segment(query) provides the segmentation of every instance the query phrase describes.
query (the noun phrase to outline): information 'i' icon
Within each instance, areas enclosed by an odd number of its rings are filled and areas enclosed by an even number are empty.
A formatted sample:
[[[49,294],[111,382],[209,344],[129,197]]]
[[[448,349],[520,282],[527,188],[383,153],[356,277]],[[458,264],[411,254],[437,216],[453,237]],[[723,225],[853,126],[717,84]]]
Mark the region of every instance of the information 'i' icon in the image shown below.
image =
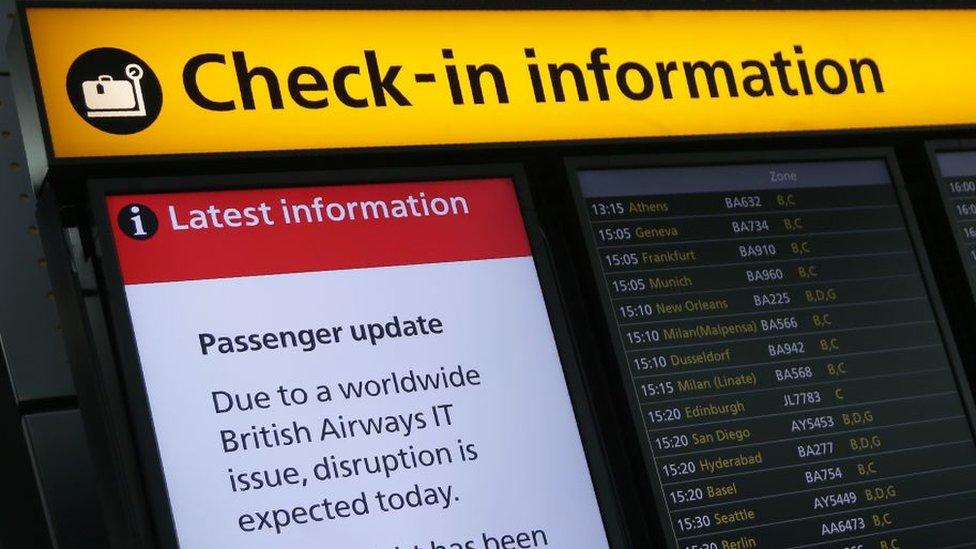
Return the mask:
[[[151,238],[156,232],[158,228],[158,219],[155,213],[147,206],[140,204],[128,204],[119,211],[117,220],[119,228],[126,236],[138,240],[145,240]]]

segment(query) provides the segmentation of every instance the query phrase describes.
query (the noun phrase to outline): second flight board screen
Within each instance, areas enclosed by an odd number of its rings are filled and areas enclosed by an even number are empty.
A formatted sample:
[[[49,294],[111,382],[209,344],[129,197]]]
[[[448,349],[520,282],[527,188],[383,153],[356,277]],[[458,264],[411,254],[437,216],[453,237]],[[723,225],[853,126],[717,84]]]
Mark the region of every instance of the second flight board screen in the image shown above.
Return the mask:
[[[976,448],[951,361],[917,256],[902,204],[884,159],[683,167],[581,169],[576,172],[580,208],[594,267],[638,431],[647,435],[640,442],[672,545],[683,549],[841,547],[958,547],[976,538]]]
[[[970,286],[976,296],[976,151],[953,151],[937,153],[938,170],[940,175],[939,187],[949,219],[952,225],[957,244]]]

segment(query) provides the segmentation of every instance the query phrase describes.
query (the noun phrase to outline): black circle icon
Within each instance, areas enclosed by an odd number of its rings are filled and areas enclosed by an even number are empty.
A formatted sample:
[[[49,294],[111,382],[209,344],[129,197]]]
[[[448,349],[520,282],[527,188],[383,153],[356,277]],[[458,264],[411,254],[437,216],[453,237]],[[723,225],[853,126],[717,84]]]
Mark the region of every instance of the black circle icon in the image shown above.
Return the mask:
[[[136,133],[149,127],[159,115],[162,107],[162,90],[159,80],[150,67],[143,60],[128,52],[117,48],[97,48],[86,52],[77,58],[69,69],[66,80],[67,94],[76,112],[87,122],[96,128],[109,133],[123,135]]]
[[[119,211],[117,219],[118,225],[121,231],[128,237],[138,240],[146,240],[152,237],[158,231],[158,219],[155,213],[147,206],[140,204],[133,203],[125,206]]]

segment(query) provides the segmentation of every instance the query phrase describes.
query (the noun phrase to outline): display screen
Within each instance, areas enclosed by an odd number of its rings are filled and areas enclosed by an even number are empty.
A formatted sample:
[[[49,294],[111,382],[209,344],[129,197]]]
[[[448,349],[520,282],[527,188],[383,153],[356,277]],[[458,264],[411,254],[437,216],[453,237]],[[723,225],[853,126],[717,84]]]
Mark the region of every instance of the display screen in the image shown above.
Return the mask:
[[[580,209],[600,291],[631,404],[644,455],[671,545],[683,549],[828,547],[832,548],[961,547],[976,538],[976,450],[969,422],[899,197],[883,159],[791,163],[612,169],[581,169],[575,173]]]
[[[121,195],[108,196],[107,208],[169,504],[180,546],[198,548],[497,549],[515,547],[605,548],[609,544],[513,179],[490,179]]]
[[[939,188],[955,237],[970,286],[976,293],[976,150],[971,151],[943,152],[936,154],[940,177]]]

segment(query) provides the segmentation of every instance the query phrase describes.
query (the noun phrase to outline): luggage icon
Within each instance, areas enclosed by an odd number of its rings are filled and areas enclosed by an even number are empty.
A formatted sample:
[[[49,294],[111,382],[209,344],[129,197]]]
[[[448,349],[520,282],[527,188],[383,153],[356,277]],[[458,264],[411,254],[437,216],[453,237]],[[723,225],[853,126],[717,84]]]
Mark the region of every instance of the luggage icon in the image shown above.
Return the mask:
[[[146,113],[140,82],[144,73],[143,68],[136,64],[130,64],[125,67],[125,73],[129,80],[116,80],[110,75],[99,75],[96,80],[83,81],[82,89],[88,117],[97,118],[144,117]]]

